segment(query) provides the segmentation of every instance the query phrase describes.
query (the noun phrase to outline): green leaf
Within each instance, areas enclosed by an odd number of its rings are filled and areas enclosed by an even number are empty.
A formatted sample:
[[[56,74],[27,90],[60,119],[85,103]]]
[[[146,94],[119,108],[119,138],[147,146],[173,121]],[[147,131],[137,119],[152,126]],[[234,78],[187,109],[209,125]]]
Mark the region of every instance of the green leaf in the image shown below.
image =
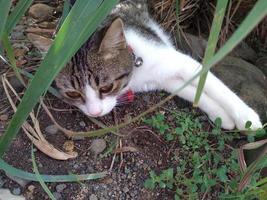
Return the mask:
[[[169,133],[166,135],[166,140],[169,141],[175,140],[174,139],[174,138],[173,134]]]
[[[195,193],[198,189],[198,188],[197,184],[192,184],[190,189],[191,191],[191,193]]]
[[[175,128],[175,132],[179,135],[182,135],[184,133],[184,129],[180,127],[176,127],[178,128]]]
[[[31,4],[32,4],[33,0],[20,0],[16,5],[16,6],[12,11],[10,15],[8,16],[5,29],[5,32],[9,35],[12,30],[24,14]]]
[[[19,70],[16,65],[16,61],[13,49],[7,34],[5,31],[3,34],[3,45],[6,51],[7,56],[9,60],[11,68],[12,68],[16,76],[23,85],[25,85],[23,80],[20,74]]]
[[[21,126],[26,119],[33,108],[39,100],[39,97],[45,93],[56,76],[59,72],[71,58],[74,54],[96,29],[98,25],[106,16],[117,2],[117,0],[111,0],[97,1],[91,0],[85,1],[81,0],[77,0],[63,24],[58,33],[53,44],[49,50],[45,58],[41,64],[24,95],[16,113],[15,113],[10,122],[5,134],[1,139],[0,144],[0,156],[3,156],[4,152],[12,140],[18,132]]]
[[[251,121],[247,121],[245,125],[245,128],[248,129],[251,127],[252,123]]]
[[[52,193],[47,186],[41,176],[38,170],[37,165],[35,159],[33,148],[33,144],[32,143],[31,153],[31,157],[33,166],[33,170],[35,174],[38,181],[44,190],[50,198],[50,199],[55,200],[57,199],[53,196],[53,194]]]
[[[203,65],[205,65],[208,60],[211,59],[215,52],[219,36],[222,24],[224,18],[225,12],[228,2],[228,0],[218,0],[217,3],[213,21],[207,46],[203,60]],[[205,83],[208,73],[208,72],[205,73],[200,76],[200,77],[196,94],[194,102],[194,105],[197,105],[200,99]]]
[[[159,182],[159,187],[162,188],[166,188],[166,184],[162,181]]]
[[[221,118],[216,118],[214,123],[215,123],[216,128],[221,128],[222,120]]]
[[[173,168],[168,168],[170,169],[164,170],[163,174],[164,173],[167,179],[168,180],[173,179],[174,172]]]
[[[216,174],[220,181],[225,182],[229,179],[228,178],[226,174],[227,173],[227,169],[226,166],[223,166],[218,169]]]
[[[71,6],[69,2],[69,0],[64,0],[64,3],[62,15],[60,19],[59,26],[60,28],[62,24],[65,20],[71,8]]]
[[[12,1],[10,0],[0,0],[0,42],[2,41],[2,37],[6,26],[6,23],[8,15],[11,5]]]
[[[41,175],[42,179],[46,182],[70,182],[79,181],[92,180],[99,179],[104,177],[109,173],[105,172],[101,172],[99,173],[88,174],[76,175]],[[35,174],[24,171],[16,168],[6,163],[4,160],[0,159],[0,169],[11,175],[25,180],[34,181],[38,181],[35,175]]]
[[[147,179],[144,184],[145,188],[152,189],[156,188],[155,187],[155,182],[151,179]]]

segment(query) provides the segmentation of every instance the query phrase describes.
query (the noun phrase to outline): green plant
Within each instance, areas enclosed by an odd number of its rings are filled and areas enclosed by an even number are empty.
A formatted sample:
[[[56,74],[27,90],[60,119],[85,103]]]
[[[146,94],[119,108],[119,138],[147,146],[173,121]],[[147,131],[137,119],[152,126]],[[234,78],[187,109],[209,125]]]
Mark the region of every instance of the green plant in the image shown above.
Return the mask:
[[[158,177],[154,171],[150,171],[150,179],[147,179],[144,184],[146,188],[153,189],[155,188],[157,184],[158,184],[160,188],[166,188],[171,189],[173,188],[174,180],[174,173],[173,168],[168,168],[170,169],[163,170],[159,176]]]
[[[237,159],[237,154],[235,150],[229,149],[226,145],[239,135],[235,134],[225,134],[220,128],[221,122],[220,118],[216,120],[215,125],[210,132],[204,130],[200,118],[183,111],[177,112],[170,111],[170,113],[166,113],[172,121],[165,119],[164,115],[160,114],[157,114],[148,119],[144,119],[144,122],[160,132],[169,142],[177,143],[180,152],[178,157],[174,154],[172,159],[176,169],[171,168],[164,170],[158,174],[150,170],[149,177],[145,182],[145,187],[153,189],[158,185],[160,188],[175,189],[176,199],[186,196],[197,197],[198,195],[207,191],[211,191],[215,187],[220,187],[223,193],[232,193],[238,186],[238,180],[240,180],[240,171]],[[226,151],[229,154],[223,155]],[[228,175],[233,173],[233,177]],[[184,188],[182,190],[178,188]]]

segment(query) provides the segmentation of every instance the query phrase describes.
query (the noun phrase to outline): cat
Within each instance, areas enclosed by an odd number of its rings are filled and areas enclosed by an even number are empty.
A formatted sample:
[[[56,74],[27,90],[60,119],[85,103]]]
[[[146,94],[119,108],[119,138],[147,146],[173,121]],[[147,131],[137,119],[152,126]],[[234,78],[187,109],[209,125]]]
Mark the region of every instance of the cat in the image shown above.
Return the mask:
[[[108,114],[116,105],[120,103],[118,100],[120,96],[130,89],[134,92],[143,92],[155,90],[164,90],[170,93],[175,93],[175,91],[202,69],[201,64],[189,56],[182,53],[176,50],[169,37],[163,30],[149,15],[147,4],[146,0],[124,0],[115,6],[108,16],[95,32],[80,49],[56,78],[56,84],[64,100],[70,104],[76,106],[87,115],[93,117],[99,117]],[[236,127],[244,131],[247,120],[252,122],[251,129],[255,130],[262,127],[260,119],[257,113],[245,103],[221,81],[209,71],[205,86],[198,105],[209,117],[213,122],[219,116],[222,121],[222,128],[231,130]],[[176,94],[180,97],[191,102],[194,100],[199,79],[195,79],[193,82]]]

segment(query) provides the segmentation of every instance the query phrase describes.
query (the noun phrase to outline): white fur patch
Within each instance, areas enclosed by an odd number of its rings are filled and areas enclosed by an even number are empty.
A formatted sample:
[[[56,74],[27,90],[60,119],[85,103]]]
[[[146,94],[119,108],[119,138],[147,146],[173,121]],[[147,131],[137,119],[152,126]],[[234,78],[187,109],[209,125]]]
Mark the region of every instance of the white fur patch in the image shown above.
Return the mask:
[[[101,99],[99,98],[97,93],[91,86],[87,85],[86,84],[85,90],[86,91],[84,91],[86,95],[85,104],[78,105],[79,109],[80,109],[87,115],[93,117],[97,117],[102,116],[110,112],[116,105],[117,101],[116,102],[116,97],[107,97],[103,99]]]

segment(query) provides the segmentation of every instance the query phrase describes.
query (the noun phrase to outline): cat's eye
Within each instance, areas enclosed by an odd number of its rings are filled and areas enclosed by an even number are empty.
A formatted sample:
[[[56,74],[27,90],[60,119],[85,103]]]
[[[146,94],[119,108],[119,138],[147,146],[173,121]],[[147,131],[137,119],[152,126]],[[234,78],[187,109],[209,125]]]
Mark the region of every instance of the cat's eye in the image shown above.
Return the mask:
[[[69,91],[65,93],[69,98],[76,99],[81,98],[81,93],[76,91]]]
[[[104,94],[108,93],[112,91],[114,85],[112,84],[114,83],[110,84],[106,86],[104,86],[99,89],[100,93]]]

